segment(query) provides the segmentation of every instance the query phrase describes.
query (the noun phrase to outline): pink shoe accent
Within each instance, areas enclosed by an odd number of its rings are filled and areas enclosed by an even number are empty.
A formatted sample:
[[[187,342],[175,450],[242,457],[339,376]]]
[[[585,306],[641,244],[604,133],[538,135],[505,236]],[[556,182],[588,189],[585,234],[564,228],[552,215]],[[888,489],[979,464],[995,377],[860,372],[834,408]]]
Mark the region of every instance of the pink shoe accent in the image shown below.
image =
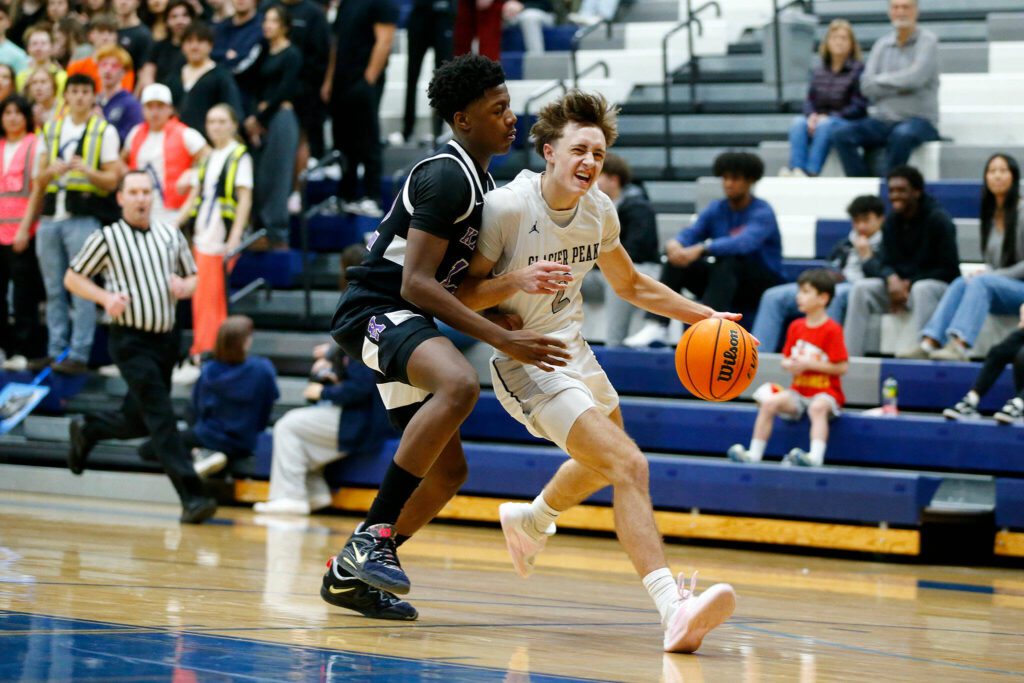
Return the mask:
[[[708,633],[728,619],[736,608],[736,594],[731,585],[722,583],[711,586],[698,597],[694,592],[696,584],[697,572],[693,573],[688,589],[685,585],[685,576],[681,573],[678,578],[679,591],[682,601],[678,609],[671,617],[665,633],[664,648],[665,652],[693,653],[701,646],[703,639]]]

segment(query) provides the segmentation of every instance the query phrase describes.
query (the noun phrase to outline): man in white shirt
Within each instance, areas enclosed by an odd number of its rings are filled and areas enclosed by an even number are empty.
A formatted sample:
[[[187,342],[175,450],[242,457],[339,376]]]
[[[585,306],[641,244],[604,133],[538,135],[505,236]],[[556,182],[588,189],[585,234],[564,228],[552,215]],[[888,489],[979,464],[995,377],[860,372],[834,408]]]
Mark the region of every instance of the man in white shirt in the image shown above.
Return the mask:
[[[171,91],[165,84],[150,84],[143,89],[142,100],[144,121],[132,129],[125,141],[122,157],[130,170],[144,170],[150,174],[154,186],[152,219],[173,225],[177,224],[178,213],[187,200],[191,179],[191,168],[210,152],[204,136],[198,131],[179,121],[174,115]]]
[[[68,358],[53,366],[55,370],[68,374],[79,374],[86,371],[91,350],[96,319],[96,308],[93,303],[66,293],[63,278],[71,257],[79,251],[89,236],[97,229],[118,219],[119,211],[113,195],[119,179],[119,138],[116,128],[92,113],[96,99],[95,82],[83,73],[68,77],[64,96],[68,109],[67,115],[46,124],[39,144],[29,209],[23,220],[23,230],[42,217],[36,241],[37,252],[47,294],[48,357],[29,365],[37,370],[57,356],[70,344]]]
[[[502,312],[520,316],[524,328],[564,341],[572,358],[567,365],[545,372],[496,352],[491,361],[493,387],[504,408],[533,434],[551,440],[571,456],[532,504],[503,503],[499,513],[514,567],[522,577],[528,576],[559,515],[609,484],[613,485],[616,532],[659,611],[665,631],[664,650],[672,652],[695,652],[708,632],[727,619],[735,607],[735,592],[726,583],[713,586],[698,597],[672,577],[652,512],[646,459],[624,430],[617,394],[582,336],[582,279],[596,263],[617,294],[638,307],[690,323],[712,317],[739,319],[738,315],[718,312],[687,299],[637,270],[619,240],[619,223],[613,202],[595,186],[609,146],[617,136],[616,113],[601,96],[574,91],[542,109],[530,133],[538,153],[547,161],[544,174],[523,171],[511,184],[487,194],[481,231],[469,273],[456,295],[476,311],[497,305]],[[543,260],[561,263],[566,268],[561,284],[533,293],[521,289],[522,274]]]

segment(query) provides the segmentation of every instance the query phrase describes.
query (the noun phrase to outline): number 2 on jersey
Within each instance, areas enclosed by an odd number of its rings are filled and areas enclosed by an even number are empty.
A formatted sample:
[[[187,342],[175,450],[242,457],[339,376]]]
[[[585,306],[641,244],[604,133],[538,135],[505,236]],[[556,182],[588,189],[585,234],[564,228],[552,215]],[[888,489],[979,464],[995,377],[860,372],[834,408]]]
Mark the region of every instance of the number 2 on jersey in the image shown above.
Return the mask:
[[[554,296],[552,304],[552,313],[557,314],[569,304],[570,300],[566,295],[564,291],[559,291]]]

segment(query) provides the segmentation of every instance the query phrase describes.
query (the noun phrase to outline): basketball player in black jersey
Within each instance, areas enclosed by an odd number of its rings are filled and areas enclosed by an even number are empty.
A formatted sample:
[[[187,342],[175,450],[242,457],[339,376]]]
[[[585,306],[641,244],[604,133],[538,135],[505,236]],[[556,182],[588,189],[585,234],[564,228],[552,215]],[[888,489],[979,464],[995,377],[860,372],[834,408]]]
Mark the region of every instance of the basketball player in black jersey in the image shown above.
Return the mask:
[[[565,344],[541,334],[503,327],[464,306],[453,294],[465,276],[479,234],[484,194],[495,186],[486,170],[493,156],[507,153],[515,139],[515,122],[501,65],[482,56],[464,55],[438,68],[427,90],[432,107],[452,128],[454,139],[412,169],[398,197],[372,237],[363,263],[346,271],[349,283],[332,323],[334,340],[352,357],[359,358],[377,374],[377,385],[392,422],[405,432],[367,516],[338,555],[330,560],[320,593],[327,602],[377,618],[416,619],[416,609],[393,595],[409,593],[410,583],[398,561],[396,547],[434,517],[465,481],[467,468],[458,429],[473,408],[480,390],[475,370],[435,326],[435,317],[521,361],[546,370],[565,365]],[[520,288],[527,292],[550,293],[564,287],[564,265],[544,261],[521,272]]]

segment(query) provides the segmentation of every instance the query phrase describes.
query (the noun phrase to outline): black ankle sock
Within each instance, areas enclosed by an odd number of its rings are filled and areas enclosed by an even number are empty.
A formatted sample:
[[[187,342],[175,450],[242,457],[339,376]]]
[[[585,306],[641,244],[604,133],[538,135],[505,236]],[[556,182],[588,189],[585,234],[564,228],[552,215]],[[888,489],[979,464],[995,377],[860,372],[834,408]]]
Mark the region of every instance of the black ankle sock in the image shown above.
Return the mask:
[[[371,507],[364,523],[363,529],[382,523],[394,524],[397,520],[403,507],[420,483],[422,479],[408,472],[392,461],[382,481],[378,494]]]
[[[395,539],[395,543],[396,547],[400,547],[402,545],[412,537],[406,535],[396,534]]]

